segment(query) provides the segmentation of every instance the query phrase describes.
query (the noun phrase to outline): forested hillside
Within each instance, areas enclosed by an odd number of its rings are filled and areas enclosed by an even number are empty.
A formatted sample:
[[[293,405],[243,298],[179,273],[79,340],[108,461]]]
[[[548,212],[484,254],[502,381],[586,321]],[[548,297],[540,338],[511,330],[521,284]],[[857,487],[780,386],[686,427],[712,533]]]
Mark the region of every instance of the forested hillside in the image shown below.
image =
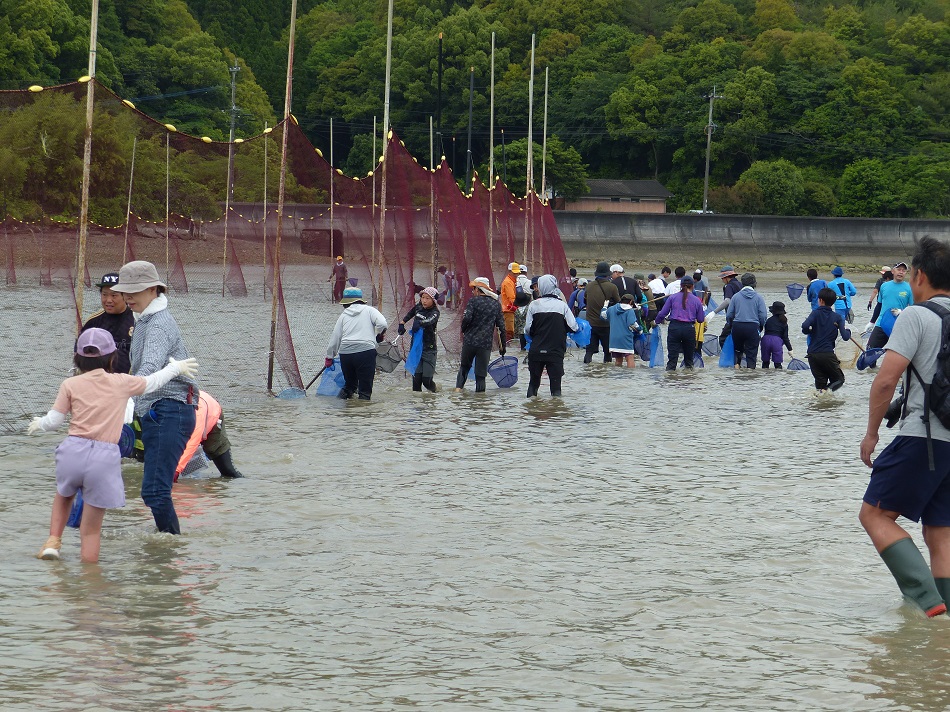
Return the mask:
[[[531,34],[536,33],[534,138],[540,143],[546,67],[550,72],[548,132],[560,140],[547,170],[557,192],[571,194],[585,163],[590,177],[657,178],[675,193],[672,210],[701,207],[709,96],[716,88],[711,165],[710,207],[721,212],[878,216],[947,216],[950,212],[950,0],[867,0],[858,4],[824,0],[703,0],[698,3],[669,0],[494,0],[470,4],[398,0],[395,7],[391,112],[395,130],[423,163],[429,157],[429,119],[437,110],[438,34],[443,32],[442,151],[460,177],[465,174],[470,66],[475,71],[473,161],[487,178],[491,33],[496,32],[496,145],[504,133],[507,180],[523,187]],[[229,64],[238,63],[239,136],[257,132],[282,110],[290,0],[137,0],[133,3],[101,0],[99,79],[146,112],[193,134],[227,137]],[[384,1],[302,1],[299,10],[293,111],[313,142],[329,156],[329,119],[333,117],[335,162],[353,175],[371,169],[373,116],[382,121],[386,17]],[[0,77],[4,89],[71,80],[85,72],[89,0],[0,0]]]

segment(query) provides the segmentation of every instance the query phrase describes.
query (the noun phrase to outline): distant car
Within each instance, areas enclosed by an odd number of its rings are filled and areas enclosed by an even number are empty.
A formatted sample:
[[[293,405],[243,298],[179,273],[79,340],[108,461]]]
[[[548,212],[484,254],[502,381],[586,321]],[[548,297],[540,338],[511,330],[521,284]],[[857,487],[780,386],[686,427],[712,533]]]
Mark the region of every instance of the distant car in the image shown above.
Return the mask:
[[[699,209],[692,209],[687,211],[687,213],[694,214],[715,214],[715,211],[711,210],[706,210],[706,211]]]

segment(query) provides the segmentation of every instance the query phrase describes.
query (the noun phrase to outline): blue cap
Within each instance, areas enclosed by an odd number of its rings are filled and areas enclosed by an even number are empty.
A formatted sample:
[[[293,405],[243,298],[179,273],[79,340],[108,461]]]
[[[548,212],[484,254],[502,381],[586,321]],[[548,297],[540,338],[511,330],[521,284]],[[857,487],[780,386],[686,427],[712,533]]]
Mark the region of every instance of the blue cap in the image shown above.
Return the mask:
[[[358,301],[363,301],[363,294],[361,289],[356,287],[347,287],[344,291],[340,304],[344,305],[348,305]]]
[[[832,275],[836,277],[841,277],[843,274],[843,269],[839,266],[837,266],[832,269]]]

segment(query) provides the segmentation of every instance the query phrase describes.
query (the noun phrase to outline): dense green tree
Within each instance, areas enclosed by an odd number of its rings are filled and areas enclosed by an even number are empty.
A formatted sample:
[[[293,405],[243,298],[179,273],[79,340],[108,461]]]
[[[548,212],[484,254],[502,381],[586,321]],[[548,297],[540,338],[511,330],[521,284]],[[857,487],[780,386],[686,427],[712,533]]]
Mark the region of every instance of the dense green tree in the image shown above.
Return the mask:
[[[859,160],[845,168],[841,177],[839,195],[838,214],[844,216],[883,217],[887,215],[888,209],[894,201],[893,187],[884,162],[877,158]]]
[[[765,214],[782,215],[796,215],[804,195],[804,181],[800,170],[792,163],[783,159],[772,161],[755,161],[740,177],[736,186],[752,183],[758,186],[762,192],[764,210]]]
[[[545,173],[547,188],[554,197],[563,197],[571,200],[590,191],[586,183],[587,169],[576,150],[564,144],[555,136],[550,136],[547,142],[546,169]],[[527,139],[520,139],[506,145],[504,151],[500,145],[495,148],[494,156],[496,171],[500,176],[503,170],[507,176],[508,184],[515,194],[522,194],[526,185],[527,163]],[[532,189],[540,194],[542,171],[542,144],[535,141],[532,145],[534,183]],[[485,183],[489,183],[487,165],[478,170]]]
[[[475,164],[484,165],[492,140],[488,133],[491,34],[495,32],[495,150],[504,131],[509,147],[527,136],[530,35],[536,34],[534,135],[540,146],[544,69],[549,68],[549,132],[577,150],[593,176],[623,178],[656,177],[675,193],[670,209],[696,208],[701,197],[709,91],[718,90],[709,175],[718,209],[741,212],[784,211],[764,175],[745,176],[753,166],[784,160],[802,168],[794,213],[947,216],[946,146],[950,131],[950,0],[882,0],[792,3],[788,0],[700,0],[690,3],[661,0],[538,0],[480,0],[472,4],[443,0],[397,0],[394,19],[391,122],[411,152],[427,163],[430,119],[438,112],[438,34],[443,32],[442,135],[436,145],[462,175],[467,134],[470,72],[474,68],[472,152]],[[146,113],[185,132],[220,140],[228,136],[230,66],[237,65],[238,136],[249,137],[275,122],[284,100],[290,0],[101,0],[97,79]],[[374,163],[371,146],[372,117],[383,122],[386,4],[357,0],[300,0],[293,111],[315,146],[329,147],[329,119],[334,118],[334,147],[347,169],[363,175]],[[86,73],[89,0],[0,0],[0,89],[66,82]],[[43,138],[40,156],[76,149],[78,124],[64,106],[50,106],[62,124],[37,119],[28,127],[10,113],[0,114],[0,134],[11,137],[0,152],[0,198],[21,215],[38,208],[72,214],[76,162],[63,158],[56,166],[28,156],[38,132]],[[203,172],[183,167],[170,178],[182,209],[212,215],[222,185],[217,158]],[[97,178],[103,195],[124,172],[130,145],[104,134],[99,143],[104,174]],[[141,137],[143,179],[163,181],[164,162],[156,137]],[[258,142],[239,152],[242,174],[255,181]],[[117,133],[126,130],[118,112],[105,112],[102,125]],[[119,214],[123,200],[93,203],[98,215]],[[164,192],[143,198],[143,211],[164,209]],[[318,197],[303,186],[291,186],[296,199]],[[20,126],[25,135],[8,134],[7,124]],[[874,188],[864,197],[855,185]]]

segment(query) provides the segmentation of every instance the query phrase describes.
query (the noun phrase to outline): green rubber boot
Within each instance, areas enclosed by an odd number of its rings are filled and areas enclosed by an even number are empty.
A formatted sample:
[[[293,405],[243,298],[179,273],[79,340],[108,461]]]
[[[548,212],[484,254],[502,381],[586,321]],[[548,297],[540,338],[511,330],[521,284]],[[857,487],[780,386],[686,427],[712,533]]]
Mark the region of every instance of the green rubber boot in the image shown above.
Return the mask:
[[[947,607],[938,589],[931,571],[919,550],[910,537],[900,540],[889,546],[879,554],[891,572],[903,594],[912,600],[931,617],[946,613]]]
[[[934,578],[938,591],[942,597],[945,603],[950,602],[950,578]]]

